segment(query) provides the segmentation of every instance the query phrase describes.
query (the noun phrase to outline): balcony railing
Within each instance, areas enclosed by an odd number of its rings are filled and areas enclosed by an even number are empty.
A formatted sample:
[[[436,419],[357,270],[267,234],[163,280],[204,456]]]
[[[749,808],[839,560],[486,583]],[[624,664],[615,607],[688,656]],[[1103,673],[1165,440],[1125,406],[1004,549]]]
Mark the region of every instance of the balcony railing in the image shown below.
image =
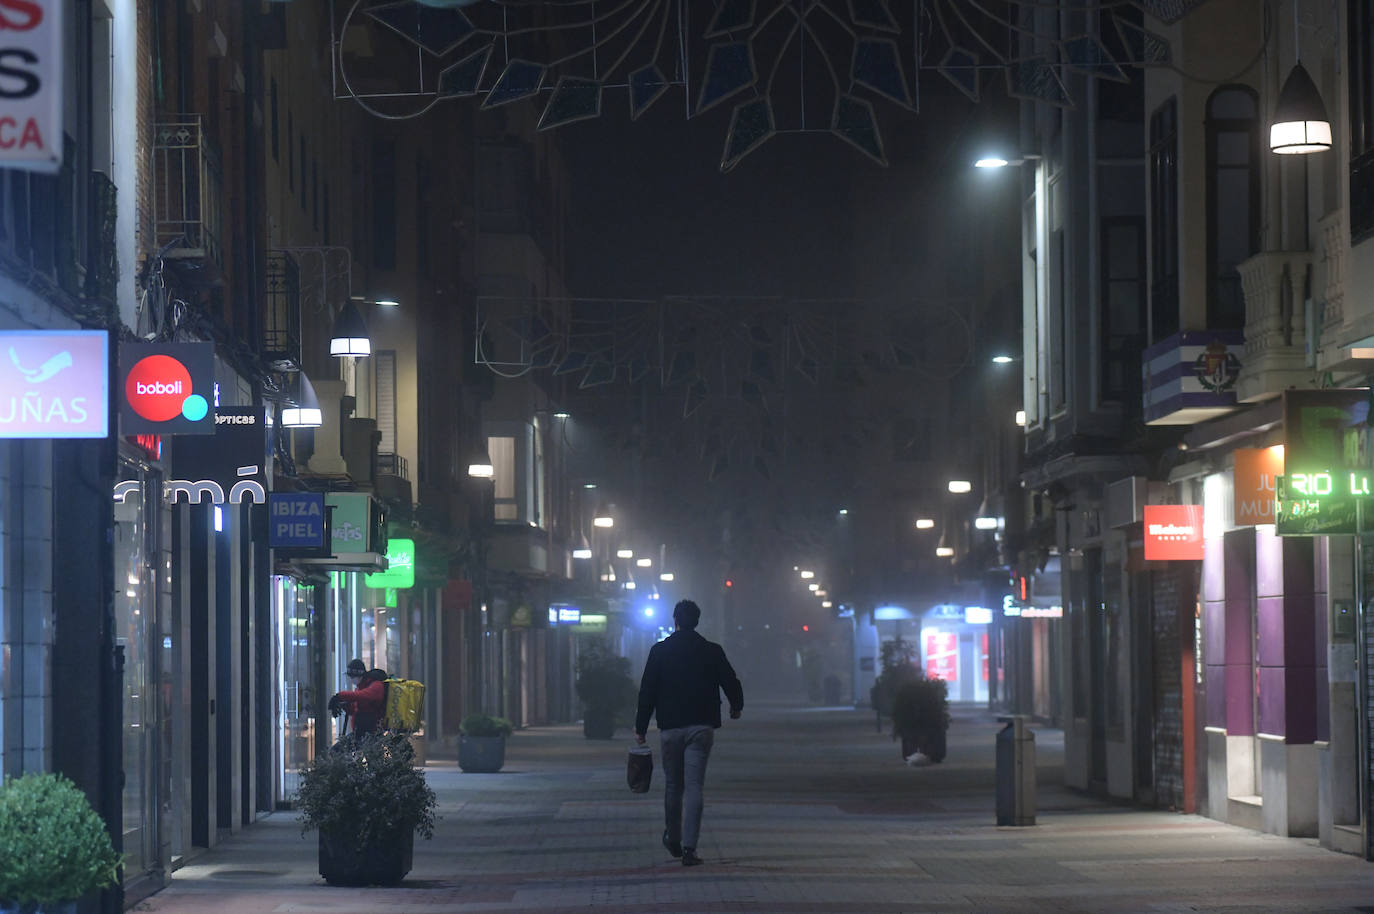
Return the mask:
[[[267,252],[264,274],[263,309],[263,359],[270,367],[278,371],[298,371],[301,367],[300,271],[295,259],[289,252],[277,250]]]
[[[187,114],[174,116],[155,124],[153,145],[154,173],[153,213],[156,244],[159,248],[171,246],[164,258],[169,262],[179,264],[188,273],[208,283],[218,283],[223,277],[223,216],[221,208],[222,182],[219,154],[206,133],[201,115]]]
[[[377,456],[377,469],[378,473],[397,477],[404,480],[409,480],[408,461],[401,455],[393,453],[379,452]]]

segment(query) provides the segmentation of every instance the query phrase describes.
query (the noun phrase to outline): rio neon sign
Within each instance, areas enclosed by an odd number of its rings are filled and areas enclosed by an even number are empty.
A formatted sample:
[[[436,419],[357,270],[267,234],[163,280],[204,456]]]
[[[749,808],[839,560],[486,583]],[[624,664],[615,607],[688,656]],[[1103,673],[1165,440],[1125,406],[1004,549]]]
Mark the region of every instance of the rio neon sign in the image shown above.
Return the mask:
[[[1340,478],[1328,471],[1288,474],[1286,481],[1290,495],[1301,495],[1310,498],[1329,496],[1335,494],[1343,496],[1371,496],[1371,472],[1362,470],[1343,473]]]

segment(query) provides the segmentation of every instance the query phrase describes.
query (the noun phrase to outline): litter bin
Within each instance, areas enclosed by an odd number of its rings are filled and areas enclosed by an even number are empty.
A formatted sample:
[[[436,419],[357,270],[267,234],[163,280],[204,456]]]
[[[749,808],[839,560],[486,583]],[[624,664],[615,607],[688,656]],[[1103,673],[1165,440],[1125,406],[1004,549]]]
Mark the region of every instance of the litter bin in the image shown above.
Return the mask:
[[[996,735],[996,806],[997,826],[1018,826],[1035,825],[1036,793],[1036,766],[1034,733],[1027,728],[1025,716],[1017,715],[997,718],[1007,725]]]

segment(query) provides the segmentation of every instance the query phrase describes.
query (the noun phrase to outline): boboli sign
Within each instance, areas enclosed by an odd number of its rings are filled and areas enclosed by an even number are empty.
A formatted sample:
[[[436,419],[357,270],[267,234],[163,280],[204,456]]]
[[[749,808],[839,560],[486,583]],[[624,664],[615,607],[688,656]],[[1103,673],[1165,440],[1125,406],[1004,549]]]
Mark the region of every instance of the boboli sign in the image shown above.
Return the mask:
[[[62,115],[63,96],[62,11],[64,0],[0,0],[0,166],[45,172],[55,172],[60,168],[63,140]]]

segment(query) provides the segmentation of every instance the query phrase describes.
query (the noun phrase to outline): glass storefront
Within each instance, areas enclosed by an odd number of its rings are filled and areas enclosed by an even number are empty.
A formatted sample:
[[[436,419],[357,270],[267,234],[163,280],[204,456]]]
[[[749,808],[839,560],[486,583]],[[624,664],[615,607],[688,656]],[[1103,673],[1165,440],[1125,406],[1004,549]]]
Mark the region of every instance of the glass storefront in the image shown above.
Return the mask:
[[[299,786],[299,771],[314,757],[317,746],[317,714],[323,703],[315,693],[315,673],[316,633],[319,629],[316,606],[317,587],[286,576],[273,576],[272,607],[274,642],[274,665],[281,673],[276,682],[276,782],[274,786],[274,801],[279,804],[288,803]]]
[[[170,776],[172,709],[171,636],[163,634],[158,610],[159,568],[166,562],[161,553],[161,479],[148,465],[129,459],[120,459],[119,481],[138,481],[139,489],[115,504],[114,544],[115,578],[114,602],[116,642],[124,657],[123,740],[124,789],[123,794],[123,841],[127,879],[163,869],[159,845],[161,827],[159,812],[171,803]]]

